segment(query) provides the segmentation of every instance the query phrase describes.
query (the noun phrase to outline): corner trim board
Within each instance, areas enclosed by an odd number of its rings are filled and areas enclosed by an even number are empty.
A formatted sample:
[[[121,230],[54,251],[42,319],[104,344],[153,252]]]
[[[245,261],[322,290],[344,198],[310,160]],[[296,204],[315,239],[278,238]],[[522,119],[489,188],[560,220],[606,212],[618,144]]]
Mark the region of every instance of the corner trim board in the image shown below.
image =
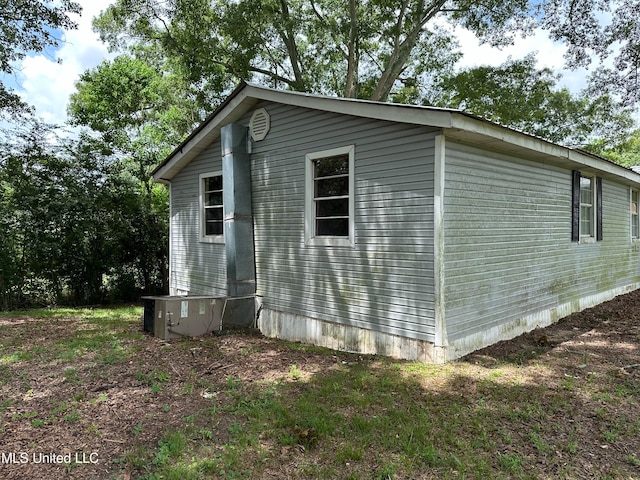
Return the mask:
[[[436,347],[446,347],[448,343],[446,328],[445,313],[445,279],[444,256],[445,244],[444,223],[445,207],[444,203],[445,183],[445,157],[446,142],[444,135],[437,135],[435,139],[434,166],[434,276],[435,294],[434,298],[435,316],[435,343]]]

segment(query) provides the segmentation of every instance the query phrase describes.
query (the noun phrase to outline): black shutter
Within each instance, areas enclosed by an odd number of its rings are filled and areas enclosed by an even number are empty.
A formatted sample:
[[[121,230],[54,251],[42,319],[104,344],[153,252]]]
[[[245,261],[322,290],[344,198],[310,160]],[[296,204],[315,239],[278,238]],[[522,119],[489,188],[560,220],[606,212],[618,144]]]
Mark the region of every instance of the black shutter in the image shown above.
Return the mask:
[[[571,214],[572,218],[571,231],[571,242],[579,242],[580,238],[580,227],[579,223],[580,211],[580,172],[575,169],[572,173],[572,201]]]
[[[602,219],[602,178],[598,177],[596,179],[596,240],[600,242],[603,238]]]

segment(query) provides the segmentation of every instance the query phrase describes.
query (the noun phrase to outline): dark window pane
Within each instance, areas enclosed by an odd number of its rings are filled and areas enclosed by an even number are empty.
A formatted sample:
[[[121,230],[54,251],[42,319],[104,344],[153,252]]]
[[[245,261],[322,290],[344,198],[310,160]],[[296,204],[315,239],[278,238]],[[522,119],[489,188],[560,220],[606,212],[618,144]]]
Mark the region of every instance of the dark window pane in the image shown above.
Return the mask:
[[[219,221],[207,221],[206,224],[206,235],[219,235],[223,234],[223,222]]]
[[[222,221],[223,219],[223,209],[221,208],[209,208],[205,210],[206,214],[206,221]]]
[[[204,179],[205,181],[205,191],[223,190],[222,189],[222,176],[217,176],[213,177],[208,177]]]
[[[348,227],[349,223],[348,218],[341,218],[337,219],[316,219],[316,235],[323,236],[348,236],[349,234]]]
[[[340,177],[338,178],[334,178],[323,180],[317,180],[315,183],[315,197],[322,197],[341,196],[349,194],[349,177]]]
[[[204,234],[208,236],[219,235],[223,235],[223,210],[222,175],[203,178],[204,184],[203,200],[204,204]]]
[[[320,218],[322,217],[349,216],[349,199],[345,198],[346,199],[326,200],[320,200],[316,201],[316,217]]]
[[[322,158],[314,161],[315,167],[315,178],[349,174],[349,159],[348,155],[341,155],[341,156]]]
[[[223,196],[221,192],[217,192],[219,193],[206,193],[205,198],[206,206],[213,206],[222,205],[223,203]]]

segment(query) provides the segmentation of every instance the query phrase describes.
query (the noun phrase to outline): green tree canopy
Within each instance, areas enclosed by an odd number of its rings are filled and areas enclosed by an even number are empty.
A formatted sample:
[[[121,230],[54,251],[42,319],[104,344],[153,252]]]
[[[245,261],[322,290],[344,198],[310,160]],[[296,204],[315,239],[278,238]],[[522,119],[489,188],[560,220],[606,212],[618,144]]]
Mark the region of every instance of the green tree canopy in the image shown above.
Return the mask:
[[[78,91],[72,95],[68,109],[69,120],[72,125],[85,126],[100,134],[103,141],[122,155],[131,159],[139,165],[138,178],[142,181],[148,181],[148,168],[156,164],[162,156],[166,155],[171,145],[175,145],[188,131],[198,119],[191,111],[193,104],[185,95],[182,79],[174,74],[163,73],[162,69],[143,58],[136,58],[126,55],[121,55],[110,61],[106,61],[81,75],[76,85]]]
[[[640,0],[603,0],[595,2],[591,0],[546,0],[542,4],[545,11],[540,23],[550,34],[551,38],[565,43],[568,47],[566,58],[569,67],[586,67],[597,61],[599,66],[590,79],[596,93],[606,92],[619,95],[627,105],[637,105],[640,99]]]
[[[435,90],[436,97],[426,98],[425,102],[440,106],[458,108],[488,119],[555,142],[575,147],[585,146],[592,137],[605,138],[610,142],[618,143],[624,140],[633,126],[631,112],[608,95],[590,96],[587,92],[575,96],[566,89],[556,86],[560,77],[547,68],[537,69],[535,56],[531,54],[520,60],[510,59],[499,67],[482,66],[466,69],[441,79]]]
[[[449,57],[456,43],[450,34],[435,22],[440,18],[469,28],[487,41],[497,44],[508,43],[515,32],[528,28],[533,10],[526,1],[416,0],[393,2],[386,0],[349,1],[269,0],[248,0],[240,2],[197,0],[171,0],[164,2],[151,2],[144,0],[119,0],[94,21],[94,25],[104,41],[113,49],[136,48],[153,46],[175,61],[193,81],[218,94],[241,80],[258,80],[271,85],[305,91],[385,101],[406,82],[416,81],[417,74],[432,69],[437,70]]]
[[[618,25],[625,10],[612,10],[614,3],[605,1],[589,9],[586,1],[552,0],[537,2],[526,0],[431,0],[408,0],[401,2],[385,0],[344,1],[330,0],[245,0],[238,2],[199,0],[118,0],[94,20],[94,27],[112,50],[128,53],[138,58],[152,59],[160,75],[170,74],[182,79],[183,97],[202,120],[240,80],[257,81],[271,86],[315,93],[409,103],[427,103],[459,108],[561,143],[580,146],[596,135],[615,142],[630,129],[629,111],[624,109],[611,89],[576,96],[556,87],[558,79],[548,69],[537,70],[532,56],[497,67],[483,67],[456,72],[456,63],[462,55],[451,28],[459,25],[473,31],[482,42],[503,46],[512,43],[516,35],[526,35],[542,25],[556,39],[566,41],[569,46],[569,66],[583,65],[579,52],[590,48],[604,56],[613,37],[591,35],[589,45],[579,43],[579,32],[596,19],[597,13],[609,9]],[[598,22],[602,32],[610,32]]]
[[[625,140],[615,145],[611,146],[600,140],[588,145],[586,149],[627,167],[636,166],[640,166],[640,129],[637,129]]]
[[[128,161],[119,159],[101,140],[82,134],[76,139],[55,138],[55,129],[34,120],[31,126],[16,130],[11,143],[0,145],[0,284],[0,308],[12,308],[35,304],[49,305],[58,302],[81,304],[103,302],[109,297],[130,302],[143,292],[154,293],[166,291],[168,196],[166,187],[139,181]]]

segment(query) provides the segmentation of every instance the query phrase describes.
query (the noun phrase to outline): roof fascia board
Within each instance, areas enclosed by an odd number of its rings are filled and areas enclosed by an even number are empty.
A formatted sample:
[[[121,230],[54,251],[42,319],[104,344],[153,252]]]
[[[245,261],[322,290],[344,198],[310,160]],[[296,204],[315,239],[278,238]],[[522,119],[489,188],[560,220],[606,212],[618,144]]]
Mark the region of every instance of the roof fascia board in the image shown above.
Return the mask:
[[[341,114],[359,116],[379,120],[430,126],[440,128],[448,128],[452,126],[452,111],[444,109],[422,108],[416,108],[416,106],[385,103],[364,100],[312,95],[299,92],[279,91],[257,86],[250,85],[253,94],[261,100],[270,101],[287,105],[314,109]]]
[[[245,86],[240,89],[219,109],[206,120],[202,123],[200,127],[177,148],[167,158],[157,169],[152,172],[153,181],[160,183],[170,183],[172,176],[171,171],[191,160],[194,155],[192,153],[193,148],[206,140],[208,144],[219,135],[219,130],[228,119],[240,117],[245,109],[238,110],[245,102],[250,104],[244,108],[248,109],[253,102],[246,102],[251,99],[249,86]]]
[[[634,184],[640,184],[640,174],[602,158],[555,144],[545,140],[479,119],[462,115],[455,114],[452,116],[454,129],[474,133],[539,153],[571,162],[578,168],[583,167],[598,172],[622,178]]]
[[[627,168],[591,155],[574,150],[569,150],[567,158],[570,161],[597,172],[604,174],[623,178],[629,182],[640,186],[640,175],[632,170]]]
[[[454,128],[468,132],[478,134],[493,139],[548,155],[559,157],[567,157],[569,149],[533,136],[510,129],[490,122],[486,120],[478,119],[461,115],[455,115],[454,120]]]

